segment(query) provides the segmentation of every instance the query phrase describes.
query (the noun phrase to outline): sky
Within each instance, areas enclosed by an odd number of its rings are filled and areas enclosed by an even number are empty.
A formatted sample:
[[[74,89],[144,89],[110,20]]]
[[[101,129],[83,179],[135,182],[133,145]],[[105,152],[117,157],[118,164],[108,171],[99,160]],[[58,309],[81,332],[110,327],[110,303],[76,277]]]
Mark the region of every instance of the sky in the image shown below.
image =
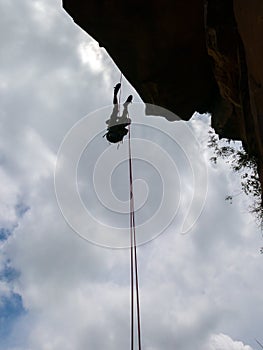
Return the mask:
[[[1,14],[0,96],[1,101],[0,178],[0,350],[48,350],[121,349],[129,347],[130,295],[128,235],[128,195],[127,140],[117,149],[116,145],[109,145],[103,136],[111,110],[113,88],[120,79],[120,72],[106,52],[86,33],[76,26],[57,0],[0,0]],[[134,101],[128,109],[133,122],[131,127],[137,231],[141,309],[142,345],[144,350],[191,350],[255,350],[260,348],[255,339],[262,341],[263,302],[262,287],[263,258],[260,253],[262,234],[253,217],[247,210],[252,201],[242,194],[235,196],[232,204],[224,200],[226,196],[240,192],[240,175],[232,173],[228,164],[220,160],[216,165],[210,162],[211,150],[207,148],[210,126],[210,116],[195,114],[189,122],[178,121],[171,123],[160,117],[145,116],[142,100],[123,76],[121,94],[122,99],[133,93]]]

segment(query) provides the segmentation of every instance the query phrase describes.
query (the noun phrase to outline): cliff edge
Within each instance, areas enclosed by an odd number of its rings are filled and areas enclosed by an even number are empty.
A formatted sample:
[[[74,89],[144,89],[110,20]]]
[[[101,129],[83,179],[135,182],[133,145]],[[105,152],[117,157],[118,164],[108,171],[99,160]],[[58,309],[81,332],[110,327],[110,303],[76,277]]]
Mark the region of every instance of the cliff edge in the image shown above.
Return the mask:
[[[184,120],[188,120],[196,110],[201,113],[208,112],[212,113],[212,125],[221,138],[228,138],[242,141],[246,151],[257,159],[259,177],[263,188],[263,16],[263,0],[165,0],[161,1],[153,0],[140,1],[136,0],[91,0],[87,2],[83,0],[63,0],[63,6],[76,23],[103,46],[146,103],[156,104],[172,111]]]

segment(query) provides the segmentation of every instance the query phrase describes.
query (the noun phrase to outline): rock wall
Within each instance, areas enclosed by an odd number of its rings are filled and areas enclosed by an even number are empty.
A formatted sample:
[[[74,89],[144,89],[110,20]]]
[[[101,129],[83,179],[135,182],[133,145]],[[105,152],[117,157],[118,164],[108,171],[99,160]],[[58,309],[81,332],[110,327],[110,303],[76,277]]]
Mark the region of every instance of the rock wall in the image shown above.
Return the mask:
[[[250,113],[245,116],[251,118],[246,121],[247,127],[247,141],[249,152],[256,155],[258,159],[258,169],[262,187],[263,189],[263,0],[252,0],[248,1],[244,0],[234,0],[234,11],[238,30],[244,46],[244,57],[247,67],[247,82],[249,92],[245,102]]]
[[[92,0],[88,2],[83,0],[63,0],[63,6],[76,23],[94,38],[106,49],[117,65],[138,92],[145,102],[162,106],[173,112],[183,119],[188,120],[194,112],[212,112],[212,124],[219,136],[242,141],[247,151],[257,157],[260,178],[263,185],[263,66],[263,0],[176,0],[143,0]]]
[[[123,73],[136,89],[145,102],[160,105],[174,112],[184,119],[189,119],[196,110],[204,112],[210,109],[210,105],[217,88],[212,73],[207,53],[205,39],[203,0],[192,0],[184,1],[164,0],[160,6],[160,1],[154,0],[126,0],[98,1],[64,0],[62,4],[75,21],[79,25],[94,38],[105,48]]]

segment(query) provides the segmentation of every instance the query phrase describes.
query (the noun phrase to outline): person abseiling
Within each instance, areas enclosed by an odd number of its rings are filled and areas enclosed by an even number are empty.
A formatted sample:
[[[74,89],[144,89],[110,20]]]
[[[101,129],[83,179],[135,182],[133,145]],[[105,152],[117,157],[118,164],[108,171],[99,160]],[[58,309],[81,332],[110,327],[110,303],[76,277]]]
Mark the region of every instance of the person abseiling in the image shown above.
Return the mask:
[[[129,95],[127,99],[123,105],[124,107],[123,111],[122,116],[118,116],[118,93],[121,87],[121,83],[119,83],[114,87],[113,104],[114,105],[113,110],[109,120],[107,120],[106,123],[108,125],[107,132],[104,136],[106,136],[107,140],[111,143],[117,143],[123,140],[124,136],[126,136],[128,132],[127,126],[131,124],[131,120],[128,116],[128,105],[132,102],[133,96]]]

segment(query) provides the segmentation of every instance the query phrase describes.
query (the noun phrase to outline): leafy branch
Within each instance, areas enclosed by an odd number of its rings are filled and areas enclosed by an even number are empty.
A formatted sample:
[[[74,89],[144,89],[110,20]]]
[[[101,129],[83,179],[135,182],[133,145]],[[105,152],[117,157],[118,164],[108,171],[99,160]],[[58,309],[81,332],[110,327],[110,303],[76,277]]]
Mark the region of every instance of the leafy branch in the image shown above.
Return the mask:
[[[241,179],[241,188],[244,193],[248,196],[253,197],[253,204],[249,207],[249,211],[255,216],[257,221],[263,230],[263,217],[262,194],[261,185],[259,179],[257,168],[257,160],[254,156],[250,156],[240,145],[238,148],[234,141],[228,140],[219,140],[218,136],[212,131],[209,131],[210,137],[209,135],[208,147],[213,149],[214,153],[210,159],[212,163],[217,164],[219,158],[224,160],[229,163],[233,171],[236,172],[241,173],[240,177]],[[240,194],[241,192],[235,195],[231,194],[226,196],[225,200],[232,204],[233,198]],[[263,254],[263,247],[262,252]]]

